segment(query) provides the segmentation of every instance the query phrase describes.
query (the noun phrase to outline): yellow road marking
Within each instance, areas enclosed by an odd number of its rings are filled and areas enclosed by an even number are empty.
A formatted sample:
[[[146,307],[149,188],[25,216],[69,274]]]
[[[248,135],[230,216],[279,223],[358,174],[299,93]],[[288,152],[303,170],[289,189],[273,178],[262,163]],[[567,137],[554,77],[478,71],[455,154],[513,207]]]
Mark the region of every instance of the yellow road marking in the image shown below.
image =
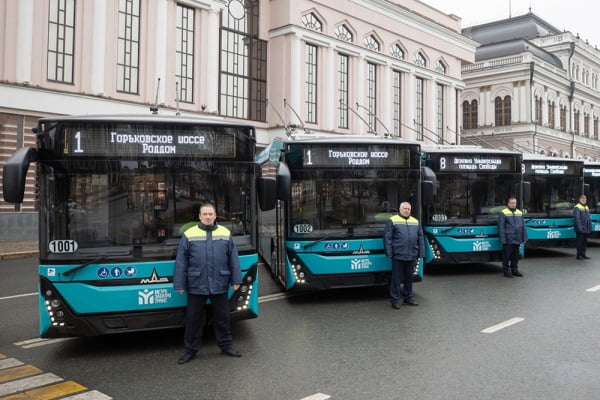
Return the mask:
[[[87,390],[87,388],[73,381],[68,381],[41,388],[31,390],[21,393],[5,397],[0,400],[49,400],[58,398],[63,396],[82,391]]]
[[[22,366],[11,368],[0,371],[0,382],[6,382],[12,380],[34,375],[38,374],[43,372],[41,370],[33,366],[29,365]]]

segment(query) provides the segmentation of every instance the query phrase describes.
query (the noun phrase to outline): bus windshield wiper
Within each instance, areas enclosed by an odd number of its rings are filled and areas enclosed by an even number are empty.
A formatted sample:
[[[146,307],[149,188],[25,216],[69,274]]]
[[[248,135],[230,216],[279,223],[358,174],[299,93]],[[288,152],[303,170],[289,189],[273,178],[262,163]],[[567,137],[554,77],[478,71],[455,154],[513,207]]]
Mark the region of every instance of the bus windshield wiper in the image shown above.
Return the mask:
[[[106,255],[88,262],[75,267],[63,272],[63,276],[67,276],[89,265],[97,263],[106,259],[110,256]]]

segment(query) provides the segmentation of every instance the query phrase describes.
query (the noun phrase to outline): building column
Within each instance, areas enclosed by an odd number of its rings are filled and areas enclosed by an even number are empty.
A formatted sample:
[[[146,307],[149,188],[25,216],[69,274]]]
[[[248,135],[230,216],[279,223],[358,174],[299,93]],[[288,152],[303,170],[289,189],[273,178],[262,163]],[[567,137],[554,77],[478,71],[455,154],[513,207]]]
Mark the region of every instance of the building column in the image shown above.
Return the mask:
[[[105,72],[106,36],[106,0],[94,0],[93,8],[94,12],[93,16],[92,39],[92,53],[94,61],[92,64],[91,79],[91,90],[94,95],[103,95],[105,90]]]
[[[364,118],[363,113],[364,109],[360,109],[356,106],[356,102],[364,106],[365,92],[365,82],[366,78],[365,67],[366,61],[363,54],[359,57],[354,57],[356,68],[356,73],[353,80],[355,87],[350,89],[350,93],[354,92],[356,101],[354,103],[349,99],[348,107],[352,108],[368,122],[368,115]],[[367,124],[354,115],[354,123],[350,126],[353,132],[360,134],[364,134],[368,132],[369,128]]]
[[[486,92],[485,87],[482,88],[480,87],[478,102],[477,117],[477,127],[486,125],[486,112],[488,108]],[[463,128],[465,122],[463,120]]]
[[[393,109],[392,111],[393,101],[392,89],[393,83],[393,75],[391,65],[382,65],[381,67],[383,71],[381,83],[378,82],[378,86],[382,88],[381,103],[380,110],[381,108],[380,119],[385,125],[384,129],[386,134],[388,132],[392,133],[390,129],[393,129]]]
[[[414,125],[416,106],[416,76],[413,70],[406,74],[406,83],[402,99],[407,106],[402,110],[404,114],[402,120],[404,125],[402,129],[405,134],[403,136],[406,140],[415,141],[416,137],[415,124]]]
[[[204,98],[200,98],[200,105],[206,105],[205,112],[218,112],[219,96],[219,89],[220,73],[219,69],[220,51],[220,43],[219,39],[220,35],[219,29],[220,29],[220,9],[210,9],[208,13],[206,34],[208,38],[213,38],[203,42],[207,47],[207,52],[206,69],[207,79],[201,81],[206,85]]]
[[[174,81],[166,79],[166,61],[172,59],[167,52],[167,33],[168,27],[174,24],[169,24],[167,12],[167,6],[168,0],[154,0],[155,12],[156,12],[155,33],[154,53],[155,61],[155,79],[160,78],[162,83],[158,88],[157,99],[159,104],[166,104],[165,88],[167,85],[174,84]]]
[[[289,64],[290,76],[289,80],[290,84],[289,95],[286,100],[297,112],[304,121],[306,118],[305,108],[302,102],[302,88],[305,81],[304,77],[302,75],[302,68],[305,64],[306,60],[302,52],[302,41],[298,35],[292,34],[290,41],[290,60]],[[285,109],[284,120],[293,121],[297,118],[292,116],[292,111]]]
[[[333,131],[335,126],[336,106],[336,99],[338,99],[338,95],[336,92],[335,65],[335,50],[330,46],[325,49],[325,53],[323,66],[325,74],[324,96],[321,98],[325,99],[323,109],[324,110],[322,123],[325,130],[329,131]]]
[[[21,83],[31,83],[32,63],[33,39],[33,33],[32,28],[34,25],[34,0],[19,0],[18,5],[18,15],[16,45],[16,82]]]
[[[423,131],[425,138],[425,143],[430,142],[436,145],[439,141],[437,129],[437,82],[433,79],[429,79],[425,80],[425,84],[429,86],[429,91],[424,93],[425,99],[426,101],[429,96],[429,101],[424,106],[424,127]]]

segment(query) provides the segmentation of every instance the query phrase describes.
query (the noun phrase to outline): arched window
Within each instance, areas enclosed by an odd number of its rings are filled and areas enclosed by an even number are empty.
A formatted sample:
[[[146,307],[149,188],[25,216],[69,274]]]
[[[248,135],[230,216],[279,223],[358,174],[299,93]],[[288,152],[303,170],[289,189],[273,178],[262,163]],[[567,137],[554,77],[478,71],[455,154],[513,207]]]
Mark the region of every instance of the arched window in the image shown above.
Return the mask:
[[[537,96],[535,98],[535,121],[539,124],[543,123],[542,122],[542,98]]]
[[[555,102],[553,101],[549,101],[548,104],[548,126],[553,129],[555,128]]]
[[[566,120],[567,110],[566,105],[561,105],[560,108],[560,129],[562,132],[566,132]]]
[[[425,58],[421,52],[417,52],[414,57],[413,62],[417,65],[423,67],[427,66],[426,65],[426,61]]]
[[[364,40],[364,46],[370,49],[375,51],[379,51],[380,49],[380,45],[378,41],[372,36],[374,35],[368,35]]]
[[[396,44],[391,47],[390,54],[392,57],[400,59],[404,59],[404,53],[401,47],[397,44]]]
[[[345,41],[352,42],[353,38],[352,34],[345,25],[341,24],[343,25],[338,26],[335,31],[335,36],[340,39]]]
[[[477,129],[478,111],[478,104],[477,100],[473,100],[470,104],[467,100],[463,102],[463,125],[464,129]]]
[[[511,125],[511,97],[507,95],[503,99],[499,96],[495,98],[495,125],[500,126]]]
[[[304,26],[310,29],[321,32],[322,30],[322,24],[318,18],[312,13],[307,13],[309,14],[305,14],[302,18],[302,22]]]
[[[446,74],[447,69],[444,63],[440,60],[438,60],[435,65],[435,71],[444,74]]]

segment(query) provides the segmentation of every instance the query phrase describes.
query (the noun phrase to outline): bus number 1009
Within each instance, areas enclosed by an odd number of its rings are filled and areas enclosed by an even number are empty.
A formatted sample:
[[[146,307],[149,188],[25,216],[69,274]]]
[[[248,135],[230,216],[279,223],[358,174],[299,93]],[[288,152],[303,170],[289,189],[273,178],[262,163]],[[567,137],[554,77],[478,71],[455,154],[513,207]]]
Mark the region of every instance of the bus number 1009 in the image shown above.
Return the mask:
[[[78,243],[74,240],[54,240],[49,243],[48,247],[50,252],[56,254],[73,253],[77,251],[78,247]]]

